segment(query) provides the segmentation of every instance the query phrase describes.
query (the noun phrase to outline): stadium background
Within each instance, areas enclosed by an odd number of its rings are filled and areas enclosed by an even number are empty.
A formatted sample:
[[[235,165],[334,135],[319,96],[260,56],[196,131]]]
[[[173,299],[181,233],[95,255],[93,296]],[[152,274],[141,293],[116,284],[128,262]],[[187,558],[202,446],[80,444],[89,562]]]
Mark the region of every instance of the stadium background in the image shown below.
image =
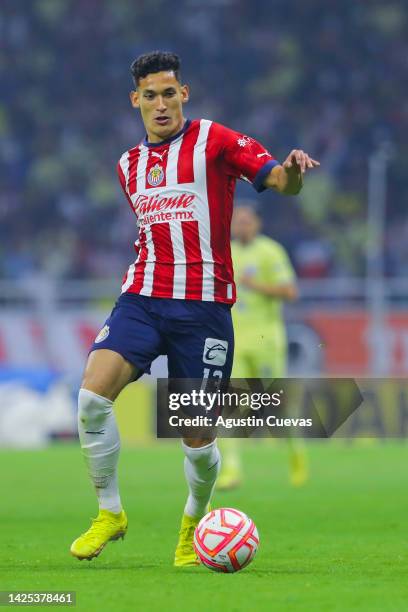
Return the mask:
[[[257,199],[267,234],[285,244],[300,279],[301,301],[286,310],[290,336],[290,375],[303,376],[405,377],[408,371],[408,285],[407,148],[408,108],[406,99],[407,15],[403,2],[305,1],[183,0],[176,3],[154,0],[148,2],[88,0],[2,0],[0,14],[0,447],[42,449],[58,438],[61,444],[28,456],[34,465],[52,456],[66,470],[75,455],[61,441],[71,436],[75,426],[75,396],[87,351],[119,291],[121,278],[133,256],[136,226],[118,185],[114,167],[121,153],[143,137],[142,124],[129,105],[127,94],[131,87],[129,64],[138,54],[156,48],[174,50],[182,56],[182,78],[191,85],[192,96],[185,113],[190,117],[208,117],[260,139],[279,160],[294,147],[301,147],[321,161],[321,170],[307,177],[305,188],[297,199],[266,193],[259,197],[246,185],[238,185],[237,196]],[[128,465],[151,443],[154,420],[153,380],[126,389],[118,406],[122,435],[129,446]],[[396,442],[387,456],[382,448],[357,450],[360,466],[378,461],[386,481],[403,456],[403,446]],[[342,454],[327,445],[310,453],[333,462],[333,470],[340,469]],[[25,454],[4,449],[2,457],[21,467],[21,476],[26,473]],[[254,449],[247,462],[255,469],[258,452],[264,460],[266,449]],[[172,446],[163,446],[158,455],[176,461]],[[84,477],[81,486],[89,508],[92,500]],[[164,373],[164,362],[157,363],[153,374]],[[388,392],[387,401],[394,401],[399,389]],[[281,448],[276,451],[276,463],[285,455]]]

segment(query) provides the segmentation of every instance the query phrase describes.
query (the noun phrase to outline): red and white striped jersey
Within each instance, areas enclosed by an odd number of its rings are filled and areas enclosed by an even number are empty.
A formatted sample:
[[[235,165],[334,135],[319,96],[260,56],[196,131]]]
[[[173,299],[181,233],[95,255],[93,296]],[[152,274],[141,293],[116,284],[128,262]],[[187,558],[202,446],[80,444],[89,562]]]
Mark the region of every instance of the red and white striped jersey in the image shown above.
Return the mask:
[[[119,180],[131,207],[137,217],[139,238],[135,245],[137,259],[130,266],[123,282],[122,293],[131,292],[153,297],[210,301],[233,303],[236,298],[230,247],[230,227],[236,178],[240,178],[251,182],[257,191],[262,191],[265,177],[277,162],[263,146],[251,138],[208,120],[186,121],[182,131],[162,143],[150,143],[146,140],[123,154],[118,163]]]

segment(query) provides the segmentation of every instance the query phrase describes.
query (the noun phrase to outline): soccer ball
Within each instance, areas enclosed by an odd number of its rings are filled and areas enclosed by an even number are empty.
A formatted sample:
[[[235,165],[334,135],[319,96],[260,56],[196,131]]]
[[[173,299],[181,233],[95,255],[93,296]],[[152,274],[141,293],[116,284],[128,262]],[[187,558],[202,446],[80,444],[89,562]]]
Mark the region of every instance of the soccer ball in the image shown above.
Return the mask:
[[[258,531],[253,521],[241,511],[231,508],[220,508],[211,511],[202,518],[195,530],[194,537],[194,548],[201,562],[208,568],[215,571],[229,573],[236,572],[242,569],[250,563],[256,554],[259,543]]]

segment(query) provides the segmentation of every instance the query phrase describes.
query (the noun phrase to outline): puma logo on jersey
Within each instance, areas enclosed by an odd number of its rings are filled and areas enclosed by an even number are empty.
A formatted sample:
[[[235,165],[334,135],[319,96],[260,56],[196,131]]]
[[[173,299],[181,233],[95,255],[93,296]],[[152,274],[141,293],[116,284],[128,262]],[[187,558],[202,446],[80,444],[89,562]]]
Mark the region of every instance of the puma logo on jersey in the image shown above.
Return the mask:
[[[153,151],[151,153],[152,158],[153,156],[156,157],[157,157],[161,160],[159,161],[163,161],[163,157],[164,157],[167,151],[165,151],[161,154],[157,152]]]
[[[257,154],[258,159],[259,158],[263,156],[269,156],[269,153],[268,153],[262,152],[264,153]]]

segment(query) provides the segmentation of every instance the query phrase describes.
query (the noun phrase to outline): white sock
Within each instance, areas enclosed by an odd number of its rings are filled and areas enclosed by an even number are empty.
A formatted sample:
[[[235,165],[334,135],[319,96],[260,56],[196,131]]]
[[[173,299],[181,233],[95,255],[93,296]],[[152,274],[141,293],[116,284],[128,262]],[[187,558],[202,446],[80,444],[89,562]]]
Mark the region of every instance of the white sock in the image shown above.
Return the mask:
[[[221,465],[221,457],[215,440],[208,445],[198,448],[191,448],[182,441],[182,446],[185,454],[184,467],[189,490],[189,494],[185,508],[184,513],[192,517],[202,517],[207,511],[207,509]]]
[[[78,402],[78,429],[82,452],[88,467],[89,473],[94,485],[99,502],[99,508],[108,510],[118,514],[122,509],[117,480],[117,466],[120,448],[120,440],[113,409],[113,402],[88,390],[80,388]]]

